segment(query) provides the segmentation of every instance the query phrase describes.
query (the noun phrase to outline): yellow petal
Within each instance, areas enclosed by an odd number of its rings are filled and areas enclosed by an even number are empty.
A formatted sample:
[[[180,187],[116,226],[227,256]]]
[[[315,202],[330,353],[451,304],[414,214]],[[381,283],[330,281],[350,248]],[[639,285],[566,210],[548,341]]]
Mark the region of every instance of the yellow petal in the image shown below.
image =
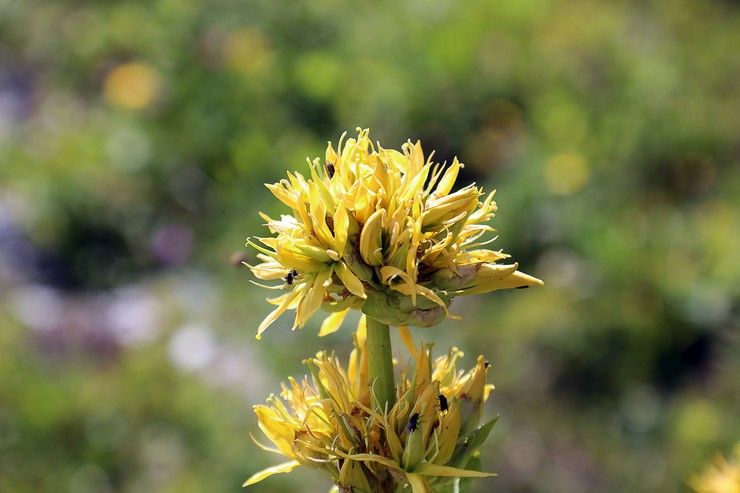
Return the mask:
[[[334,227],[335,245],[336,251],[342,254],[344,251],[348,236],[349,224],[349,217],[346,208],[341,204],[339,204],[334,214]]]
[[[359,347],[364,347],[366,342],[366,335],[367,319],[366,315],[362,314],[358,323],[358,327],[356,332],[356,336],[358,343]]]
[[[334,270],[347,289],[354,295],[364,299],[367,297],[362,283],[358,277],[342,262],[334,264]]]
[[[273,407],[269,407],[265,405],[254,406],[254,411],[257,416],[259,428],[264,434],[277,448],[286,457],[290,458],[295,456],[292,450],[292,444],[294,436],[294,432],[291,423],[285,421],[290,419],[282,403],[277,397],[271,396],[272,400],[268,399],[268,403]]]
[[[507,258],[510,256],[500,251],[494,251],[486,249],[476,249],[464,251],[458,254],[455,260],[456,265],[465,265],[478,263],[493,262]]]
[[[291,303],[298,295],[298,291],[294,290],[278,298],[281,300],[280,305],[267,316],[261,323],[258,328],[257,339],[261,339],[261,335],[278,317],[284,313]]]
[[[326,283],[329,280],[333,270],[329,265],[328,268],[323,269],[317,273],[312,286],[308,289],[308,293],[301,299],[298,305],[296,322],[297,326],[302,328],[309,319],[320,307],[323,300],[326,289]]]
[[[284,187],[282,182],[276,184],[264,184],[279,200],[293,209],[297,208],[296,207],[296,198],[294,194],[290,192]]]
[[[363,259],[368,265],[373,266],[382,265],[383,261],[382,246],[382,224],[386,211],[381,209],[371,214],[363,226],[360,235],[360,253]]]
[[[261,443],[256,439],[252,433],[249,433],[250,437],[255,444],[260,448],[265,451],[273,453],[280,455],[284,455],[283,452],[278,449],[267,446]]]
[[[440,426],[441,430],[440,437],[440,443],[441,443],[437,457],[433,462],[443,465],[449,461],[454,452],[457,438],[459,434],[461,423],[461,410],[460,406],[455,406],[444,415]]]
[[[389,284],[389,281],[395,276],[400,277],[404,282],[404,284],[399,284],[390,287],[395,290],[411,296],[412,300],[412,305],[416,307],[416,284],[409,274],[402,270],[392,266],[385,266],[380,269],[382,280],[385,284]]]
[[[347,454],[337,448],[332,451],[341,458],[360,461],[377,462],[397,471],[402,471],[398,463],[388,458],[379,455],[367,453],[353,454]]]
[[[446,171],[444,175],[438,184],[434,192],[438,196],[447,195],[452,188],[457,178],[460,168],[462,168],[462,164],[455,157],[452,164]]]
[[[400,329],[400,333],[402,341],[409,352],[414,359],[419,360],[420,358],[420,353],[414,342],[410,331],[407,326],[402,326]]]
[[[524,273],[517,270],[507,275],[503,276],[499,273],[504,273],[513,266],[511,265],[500,265],[484,264],[481,268],[477,277],[474,279],[470,288],[467,287],[462,289],[464,295],[475,294],[480,294],[502,289],[522,288],[532,286],[541,286],[545,284],[539,279]],[[512,264],[515,269],[517,264]]]
[[[300,465],[300,463],[296,461],[290,461],[267,468],[257,473],[256,473],[243,483],[243,487],[249,486],[261,481],[269,476],[280,473],[288,473],[292,471]]]
[[[410,182],[404,187],[403,192],[400,196],[401,201],[405,202],[411,199],[419,194],[423,187],[429,173],[429,166],[424,166],[422,170],[418,174],[414,175]]]
[[[331,313],[323,322],[319,332],[319,336],[322,337],[335,332],[340,328],[343,321],[348,313],[349,313],[350,309],[345,310],[340,312]]]
[[[408,480],[412,487],[412,493],[428,493],[431,491],[428,486],[424,480],[419,474],[413,473],[407,473],[406,476]]]

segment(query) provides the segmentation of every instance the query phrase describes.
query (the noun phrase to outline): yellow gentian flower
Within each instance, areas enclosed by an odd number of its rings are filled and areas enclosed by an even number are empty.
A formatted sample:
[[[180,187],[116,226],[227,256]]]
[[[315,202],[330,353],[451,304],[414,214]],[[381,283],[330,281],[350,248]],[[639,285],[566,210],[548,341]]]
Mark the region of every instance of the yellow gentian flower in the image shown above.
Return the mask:
[[[336,331],[350,308],[359,308],[367,315],[387,325],[434,326],[449,315],[448,306],[454,297],[502,289],[541,285],[542,281],[517,270],[518,264],[503,265],[495,263],[510,256],[502,252],[485,249],[480,237],[495,230],[487,224],[497,210],[492,193],[486,195],[474,184],[451,192],[462,165],[456,158],[446,167],[425,157],[420,144],[405,143],[400,152],[371,144],[368,130],[358,130],[358,138],[340,139],[336,151],[330,142],[323,160],[309,161],[309,178],[288,172],[288,178],[266,187],[293,212],[278,219],[262,216],[273,236],[247,241],[259,251],[259,263],[250,267],[255,276],[264,281],[284,281],[271,289],[285,289],[284,293],[267,301],[277,306],[260,324],[257,337],[286,310],[297,310],[293,328],[302,327],[320,307],[331,313],[322,326],[321,335]]]
[[[411,364],[400,368],[401,378],[398,382],[396,404],[389,409],[381,409],[370,385],[365,336],[365,320],[363,316],[354,337],[355,347],[345,369],[335,355],[322,352],[307,362],[313,378],[305,377],[300,383],[291,378],[279,396],[271,395],[266,404],[255,406],[259,427],[275,448],[257,443],[262,448],[286,457],[289,461],[256,473],[244,483],[247,487],[275,474],[289,472],[299,466],[321,469],[333,480],[339,490],[368,493],[397,491],[399,486],[410,485],[412,493],[424,493],[466,477],[485,477],[495,475],[466,468],[495,423],[495,419],[479,427],[480,412],[493,386],[486,384],[487,363],[482,356],[473,370],[466,373],[457,369],[457,360],[464,355],[454,347],[444,356],[431,360],[431,346],[415,346],[407,329],[402,329],[402,336],[412,356]]]

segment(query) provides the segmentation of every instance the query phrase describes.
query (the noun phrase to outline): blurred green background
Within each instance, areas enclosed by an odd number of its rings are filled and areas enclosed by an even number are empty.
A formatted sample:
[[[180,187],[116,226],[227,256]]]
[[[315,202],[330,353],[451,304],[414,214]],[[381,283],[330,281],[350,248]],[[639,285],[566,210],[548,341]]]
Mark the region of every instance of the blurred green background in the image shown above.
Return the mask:
[[[490,377],[497,387],[486,413],[502,417],[484,453],[484,468],[501,476],[476,483],[480,492],[688,492],[685,481],[717,452],[727,452],[740,437],[740,22],[740,4],[731,1],[417,0],[364,2],[261,0],[0,0],[0,492],[238,492],[249,474],[283,460],[256,449],[248,434],[258,432],[251,409],[290,375],[304,374],[300,361],[327,345],[346,355],[350,341],[348,329],[321,340],[315,337],[321,319],[293,334],[288,316],[255,342],[256,325],[270,309],[239,261],[254,254],[242,246],[248,235],[267,235],[256,212],[284,212],[262,183],[279,181],[288,170],[305,170],[305,156],[317,157],[344,131],[366,126],[389,149],[416,138],[441,161],[457,156],[467,165],[461,180],[498,190],[497,243],[530,273],[546,280],[546,287],[458,300],[452,310],[466,318],[413,334],[467,351],[467,364],[481,351],[494,363]],[[330,485],[319,473],[303,470],[259,483],[252,492],[326,491]]]

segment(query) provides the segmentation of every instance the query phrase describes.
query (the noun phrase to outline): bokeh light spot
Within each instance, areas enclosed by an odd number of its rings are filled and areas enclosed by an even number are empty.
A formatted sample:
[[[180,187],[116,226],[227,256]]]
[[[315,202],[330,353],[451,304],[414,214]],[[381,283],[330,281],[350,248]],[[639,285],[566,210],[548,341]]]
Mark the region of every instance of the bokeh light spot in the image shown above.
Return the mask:
[[[230,33],[223,45],[223,55],[227,66],[246,75],[252,75],[259,72],[264,69],[270,59],[271,51],[268,41],[260,31],[252,28],[240,28]]]
[[[217,350],[216,345],[209,327],[197,325],[186,325],[176,332],[170,341],[168,351],[170,359],[175,366],[184,371],[195,371],[203,369],[213,361]]]
[[[553,194],[560,195],[571,195],[582,189],[588,181],[590,172],[587,162],[581,154],[575,153],[560,153],[552,157],[546,162],[545,169],[545,179],[547,187]]]
[[[299,86],[312,97],[319,100],[329,100],[336,88],[342,73],[342,68],[338,60],[325,53],[313,53],[299,58],[296,62],[295,75]]]
[[[106,100],[112,105],[120,108],[136,110],[145,108],[152,104],[161,91],[162,81],[157,71],[147,64],[136,62],[121,64],[113,69],[106,78],[104,84],[104,92]]]
[[[709,443],[716,438],[721,431],[721,420],[718,412],[710,402],[704,399],[698,399],[688,403],[683,409],[678,416],[676,427],[677,433],[685,442],[696,445]]]

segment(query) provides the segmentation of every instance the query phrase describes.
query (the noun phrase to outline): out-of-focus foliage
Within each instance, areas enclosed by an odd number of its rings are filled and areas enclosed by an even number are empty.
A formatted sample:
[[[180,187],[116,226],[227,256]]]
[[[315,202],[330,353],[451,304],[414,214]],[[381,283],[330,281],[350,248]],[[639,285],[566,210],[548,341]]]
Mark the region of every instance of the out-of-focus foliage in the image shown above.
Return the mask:
[[[498,192],[497,247],[515,253],[523,268],[546,281],[545,288],[456,301],[451,310],[465,315],[463,323],[449,321],[424,338],[488,354],[496,387],[488,413],[502,415],[481,465],[501,476],[473,484],[479,491],[534,492],[675,492],[717,452],[727,452],[740,437],[740,253],[740,27],[740,6],[729,0],[599,2],[592,0],[310,2],[217,0],[77,1],[4,0],[0,5],[0,406],[0,492],[239,491],[243,479],[272,462],[247,439],[255,424],[251,409],[290,374],[304,373],[299,361],[327,344],[346,352],[351,342],[340,333],[317,341],[315,325],[293,335],[280,323],[259,345],[252,339],[257,325],[270,308],[247,282],[249,271],[231,268],[247,235],[264,234],[256,210],[277,216],[282,210],[262,185],[303,166],[343,131],[366,126],[390,149],[418,137],[439,161],[458,156],[467,166],[458,182],[475,181]],[[307,473],[269,479],[268,491],[325,490],[321,477]]]

